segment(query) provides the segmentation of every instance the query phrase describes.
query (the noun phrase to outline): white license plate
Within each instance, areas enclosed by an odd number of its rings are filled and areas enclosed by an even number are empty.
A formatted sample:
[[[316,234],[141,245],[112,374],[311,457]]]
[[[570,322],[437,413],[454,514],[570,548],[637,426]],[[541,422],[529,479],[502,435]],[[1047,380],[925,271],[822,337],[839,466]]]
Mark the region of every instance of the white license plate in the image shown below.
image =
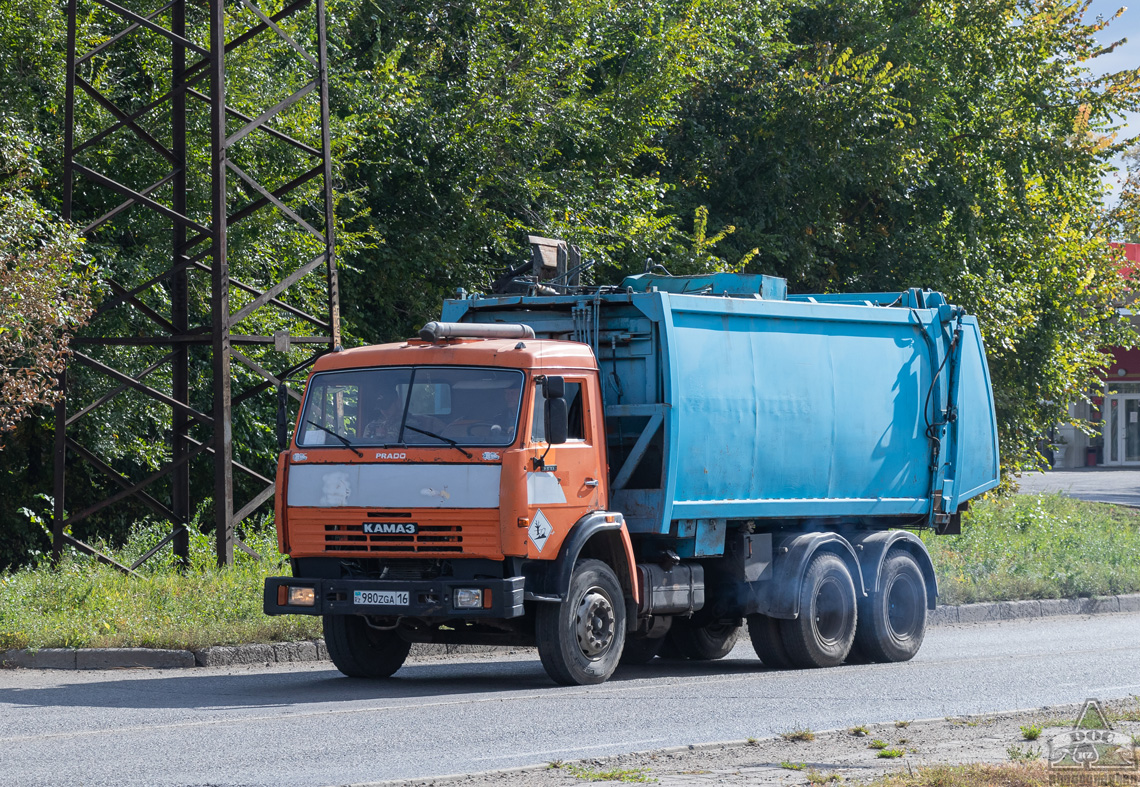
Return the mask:
[[[407,606],[409,602],[409,591],[354,590],[354,605],[363,605]]]

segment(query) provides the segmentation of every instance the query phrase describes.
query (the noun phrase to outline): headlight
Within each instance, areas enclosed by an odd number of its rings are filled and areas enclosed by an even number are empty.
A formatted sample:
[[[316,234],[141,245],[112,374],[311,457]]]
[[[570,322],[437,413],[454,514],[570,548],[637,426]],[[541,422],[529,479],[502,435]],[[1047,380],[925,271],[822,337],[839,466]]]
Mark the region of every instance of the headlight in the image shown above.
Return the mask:
[[[310,607],[315,606],[315,589],[312,587],[300,587],[290,586],[288,589],[288,597],[287,604],[294,606],[305,606]]]
[[[482,608],[482,589],[465,589],[456,589],[454,592],[453,603],[455,608]]]

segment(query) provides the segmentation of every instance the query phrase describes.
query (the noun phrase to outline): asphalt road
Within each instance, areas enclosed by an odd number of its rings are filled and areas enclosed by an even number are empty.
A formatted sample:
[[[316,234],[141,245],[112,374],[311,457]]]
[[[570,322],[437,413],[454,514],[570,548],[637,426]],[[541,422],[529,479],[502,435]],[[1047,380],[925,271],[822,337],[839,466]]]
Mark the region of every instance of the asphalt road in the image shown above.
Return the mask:
[[[1069,497],[1096,502],[1103,502],[1136,507],[1140,507],[1140,469],[1130,468],[1103,468],[1099,467],[1047,471],[1042,473],[1026,473],[1018,479],[1018,492],[1031,494],[1059,492]]]
[[[667,662],[623,670],[606,685],[586,688],[554,688],[537,661],[526,657],[407,666],[387,683],[349,680],[327,666],[98,672],[0,671],[0,774],[8,785],[328,785],[469,772],[696,743],[770,736],[799,726],[822,730],[859,724],[999,711],[1140,694],[1140,614],[993,623],[933,629],[917,659],[907,664],[846,666],[828,670],[776,672],[761,667],[746,641],[725,660],[714,664]]]

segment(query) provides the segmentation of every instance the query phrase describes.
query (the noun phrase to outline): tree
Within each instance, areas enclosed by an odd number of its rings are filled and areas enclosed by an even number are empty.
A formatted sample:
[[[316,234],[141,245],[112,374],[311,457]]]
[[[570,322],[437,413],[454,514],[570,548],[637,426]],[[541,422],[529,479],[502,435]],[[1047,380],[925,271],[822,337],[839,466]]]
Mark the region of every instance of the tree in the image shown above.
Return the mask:
[[[39,407],[52,404],[58,399],[58,377],[67,364],[69,343],[76,330],[86,322],[93,310],[92,291],[97,271],[82,254],[82,241],[76,230],[36,202],[28,190],[43,174],[33,156],[31,143],[12,131],[13,119],[0,117],[0,450],[4,436]]]
[[[675,232],[675,221],[663,208],[668,186],[654,170],[659,142],[673,122],[685,96],[724,55],[739,4],[717,0],[655,0],[645,3],[617,3],[600,0],[488,2],[484,0],[379,2],[364,0],[343,36],[339,107],[359,117],[358,135],[345,173],[368,207],[367,230],[382,241],[376,247],[349,259],[344,283],[345,319],[356,334],[374,341],[405,336],[438,313],[439,301],[461,287],[483,291],[503,268],[524,258],[526,233],[560,237],[580,246],[599,283],[642,268],[647,257],[660,257]]]
[[[1110,216],[1109,228],[1116,233],[1114,240],[1130,243],[1140,243],[1140,143],[1124,153],[1125,175],[1117,201]]]
[[[896,290],[916,285],[941,289],[980,318],[989,352],[1006,468],[1036,464],[1035,439],[1053,423],[1068,418],[1064,405],[1099,387],[1100,347],[1133,342],[1130,330],[1114,311],[1124,289],[1114,253],[1101,233],[1104,172],[1119,144],[1111,136],[1117,116],[1138,106],[1140,71],[1092,78],[1086,62],[1102,50],[1094,38],[1109,22],[1084,20],[1088,7],[1041,0],[875,0],[860,4],[808,0],[786,3],[784,23],[766,47],[747,46],[761,31],[756,17],[742,14],[736,62],[688,94],[683,113],[662,144],[668,155],[661,179],[677,185],[668,202],[680,213],[708,204],[712,226],[736,226],[718,249],[727,260],[759,247],[750,269],[787,276],[794,291]]]

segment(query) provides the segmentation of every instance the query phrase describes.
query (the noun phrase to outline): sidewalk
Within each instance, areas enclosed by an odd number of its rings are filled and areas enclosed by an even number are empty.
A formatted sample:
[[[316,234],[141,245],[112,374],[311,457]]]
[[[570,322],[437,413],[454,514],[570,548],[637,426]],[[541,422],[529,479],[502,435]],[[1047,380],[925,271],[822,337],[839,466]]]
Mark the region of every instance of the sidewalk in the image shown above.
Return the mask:
[[[1118,504],[1140,508],[1140,469],[1128,468],[1110,468],[1099,467],[1058,470],[1050,470],[1043,473],[1025,473],[1018,481],[1018,492],[1024,494],[1054,493],[1059,492],[1067,496],[1083,500]]]

